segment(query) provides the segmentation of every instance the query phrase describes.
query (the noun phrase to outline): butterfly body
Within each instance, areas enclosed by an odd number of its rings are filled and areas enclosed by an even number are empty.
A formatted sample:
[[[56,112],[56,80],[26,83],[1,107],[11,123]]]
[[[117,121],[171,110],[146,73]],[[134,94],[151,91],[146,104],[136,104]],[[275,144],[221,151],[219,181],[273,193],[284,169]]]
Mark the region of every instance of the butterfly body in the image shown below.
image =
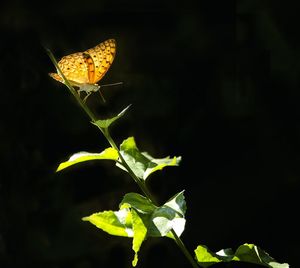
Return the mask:
[[[93,92],[98,91],[100,87],[97,83],[101,80],[111,65],[114,59],[116,52],[116,43],[114,39],[110,39],[101,43],[94,47],[83,52],[79,52],[68,55],[63,57],[58,63],[60,69],[64,75],[69,81],[71,85],[79,88],[78,93],[84,92],[89,96]],[[59,73],[50,73],[49,75],[56,80],[64,84],[64,80]]]

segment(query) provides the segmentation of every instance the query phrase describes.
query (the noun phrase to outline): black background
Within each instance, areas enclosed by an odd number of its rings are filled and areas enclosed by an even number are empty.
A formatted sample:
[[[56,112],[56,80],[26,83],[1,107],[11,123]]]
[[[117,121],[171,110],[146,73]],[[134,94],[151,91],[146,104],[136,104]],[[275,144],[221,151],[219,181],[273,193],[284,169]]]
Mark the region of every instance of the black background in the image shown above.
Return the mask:
[[[191,252],[201,243],[215,251],[245,243],[256,243],[280,262],[288,262],[297,268],[299,247],[299,225],[298,214],[300,138],[299,79],[300,63],[298,10],[293,1],[233,1],[119,1],[98,0],[80,1],[21,1],[13,0],[0,3],[1,37],[0,47],[1,111],[0,133],[1,137],[0,226],[0,268],[32,267],[59,268],[130,267],[133,256],[130,239],[109,236],[88,223],[81,221],[82,217],[98,211],[118,209],[118,205],[125,193],[139,190],[128,176],[108,161],[83,164],[55,175],[57,164],[65,160],[73,153],[80,151],[100,152],[109,145],[88,119],[64,86],[51,79],[47,73],[55,70],[43,47],[50,48],[57,58],[92,47],[110,37],[117,40],[117,57],[101,84],[123,81],[123,86],[102,89],[108,103],[103,104],[97,92],[87,102],[96,114],[102,118],[116,114],[129,104],[133,106],[112,129],[112,134],[118,143],[129,136],[135,136],[139,148],[157,157],[183,155],[180,167],[166,169],[153,175],[147,184],[161,204],[184,188],[188,208],[186,229],[182,238]],[[188,263],[173,241],[166,239],[149,239],[142,245],[139,267],[190,267]],[[238,267],[234,264],[225,267]]]

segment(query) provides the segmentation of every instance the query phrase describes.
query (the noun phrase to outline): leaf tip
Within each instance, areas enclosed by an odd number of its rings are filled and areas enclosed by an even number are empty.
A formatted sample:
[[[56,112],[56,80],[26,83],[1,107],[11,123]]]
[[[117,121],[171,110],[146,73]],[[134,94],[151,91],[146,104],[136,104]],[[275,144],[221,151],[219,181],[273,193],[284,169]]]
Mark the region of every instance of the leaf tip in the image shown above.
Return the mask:
[[[136,267],[138,260],[138,255],[136,252],[133,260],[132,262],[132,266],[135,267]]]
[[[82,217],[81,220],[84,221],[89,221],[89,216],[84,216],[86,217]]]

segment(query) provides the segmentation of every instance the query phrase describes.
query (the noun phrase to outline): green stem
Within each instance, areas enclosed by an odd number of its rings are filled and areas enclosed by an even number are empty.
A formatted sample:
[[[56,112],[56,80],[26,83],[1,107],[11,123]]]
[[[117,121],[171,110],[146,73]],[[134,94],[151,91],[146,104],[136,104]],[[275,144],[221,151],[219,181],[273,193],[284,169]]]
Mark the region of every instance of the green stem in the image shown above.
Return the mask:
[[[192,267],[196,268],[200,268],[199,267],[192,256],[191,255],[189,251],[187,249],[180,237],[178,237],[178,236],[174,230],[173,228],[171,231],[171,232],[174,237],[176,242],[178,246],[181,250],[190,263],[191,263]]]
[[[83,110],[85,111],[92,121],[93,122],[95,122],[97,120],[95,116],[92,112],[83,101],[77,93],[77,92],[64,75],[61,70],[54,56],[50,50],[48,49],[46,49],[46,51],[51,60],[55,66],[58,72],[63,79],[65,84],[68,88],[71,93],[75,98]]]
[[[151,194],[147,188],[144,182],[145,181],[140,180],[134,173],[129,166],[120,152],[117,146],[111,136],[109,132],[108,128],[102,129],[100,128],[101,131],[104,135],[112,147],[117,151],[122,164],[126,169],[130,175],[138,185],[147,198],[154,204],[155,204],[153,196]]]
[[[117,151],[122,164],[126,169],[130,175],[138,185],[147,198],[155,205],[158,206],[158,205],[153,196],[148,189],[144,181],[138,178],[134,173],[125,160],[111,136],[109,132],[108,128],[104,128],[98,127],[107,140],[113,149],[117,150]],[[87,114],[93,123],[97,121],[96,117],[88,107],[85,102],[81,99],[79,95],[70,83],[66,78],[60,69],[55,58],[50,50],[46,49],[47,53],[61,76],[63,78],[64,82],[81,107]],[[187,249],[180,237],[179,238],[173,228],[171,231],[178,246],[181,250],[185,256],[194,268],[199,268],[196,262]]]
[[[110,135],[108,128],[104,129],[99,128],[104,135],[112,147],[117,150],[120,159],[122,164],[134,180],[139,186],[141,190],[145,195],[154,205],[158,206],[157,201],[156,203],[155,199],[146,186],[145,183],[138,178],[127,164],[119,150],[114,141]],[[180,237],[178,237],[178,236],[174,230],[175,229],[171,229],[171,232],[178,246],[181,250],[185,256],[194,268],[199,268],[199,267],[187,249]]]

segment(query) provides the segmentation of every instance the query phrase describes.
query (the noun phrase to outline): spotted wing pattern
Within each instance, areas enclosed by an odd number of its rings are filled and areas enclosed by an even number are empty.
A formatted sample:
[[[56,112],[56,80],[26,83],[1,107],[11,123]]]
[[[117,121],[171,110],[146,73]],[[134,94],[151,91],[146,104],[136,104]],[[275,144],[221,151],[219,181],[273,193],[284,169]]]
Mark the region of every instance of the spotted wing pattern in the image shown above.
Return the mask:
[[[87,53],[91,58],[93,60],[95,73],[94,74],[93,79],[89,82],[94,84],[101,80],[111,65],[114,59],[116,52],[116,44],[114,39],[110,39],[101,43],[95,47],[87,50],[85,53]]]
[[[58,63],[58,65],[65,76],[73,85],[78,86],[85,84],[96,84],[105,74],[111,65],[114,59],[116,52],[116,44],[114,39],[110,39],[101,43],[93,48],[87,50],[83,52],[74,53],[63,57]],[[63,83],[62,77],[57,73],[52,73],[49,75],[56,80]]]

